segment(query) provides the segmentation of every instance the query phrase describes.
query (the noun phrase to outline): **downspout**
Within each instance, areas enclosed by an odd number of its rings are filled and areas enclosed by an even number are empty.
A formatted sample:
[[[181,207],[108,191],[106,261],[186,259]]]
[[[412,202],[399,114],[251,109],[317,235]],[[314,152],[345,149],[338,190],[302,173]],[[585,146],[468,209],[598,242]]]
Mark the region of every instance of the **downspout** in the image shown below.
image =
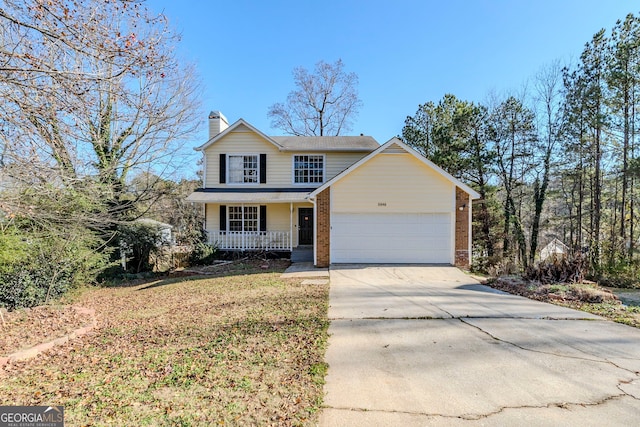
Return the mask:
[[[453,190],[453,212],[451,215],[451,221],[450,230],[451,240],[450,238],[451,250],[450,254],[451,260],[451,265],[456,266],[456,254],[457,250],[456,245],[456,227],[458,214],[457,199],[457,189],[458,187],[454,185]]]
[[[292,251],[293,247],[293,202],[290,202],[290,226],[289,245],[289,250]]]
[[[473,200],[470,194],[468,196],[468,205],[469,209],[468,216],[468,260],[469,264],[468,267],[471,271],[473,247],[472,246],[472,202]]]
[[[317,235],[317,218],[316,199],[311,197],[307,198],[313,205],[313,258],[314,266],[318,265],[317,264],[317,243],[316,239]]]
[[[203,151],[203,168],[202,183],[202,187],[203,189],[206,188],[207,178],[207,172],[206,174],[207,168],[207,156],[206,152]]]
[[[203,217],[204,219],[203,224],[203,228],[206,234],[207,238],[207,244],[211,244],[210,238],[209,234],[207,230],[207,206],[206,201],[203,205]],[[202,188],[205,189],[206,187],[206,179],[207,175],[206,174],[207,156],[205,151],[203,151],[203,162],[202,173],[203,171],[202,178]]]
[[[207,203],[203,203],[202,209],[203,213],[203,223],[202,225],[207,237],[207,243],[211,245],[210,238],[207,228]],[[218,229],[220,228],[219,226]]]

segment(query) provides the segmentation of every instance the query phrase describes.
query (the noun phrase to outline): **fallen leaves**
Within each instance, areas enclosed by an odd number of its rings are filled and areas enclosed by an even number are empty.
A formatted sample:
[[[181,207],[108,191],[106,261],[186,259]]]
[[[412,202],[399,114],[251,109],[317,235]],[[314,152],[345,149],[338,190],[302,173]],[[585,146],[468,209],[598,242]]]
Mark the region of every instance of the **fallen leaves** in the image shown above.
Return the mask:
[[[513,294],[533,299],[579,310],[602,316],[614,321],[636,327],[640,327],[640,307],[622,305],[617,297],[610,291],[592,282],[572,284],[567,283],[553,284],[542,284],[538,282],[526,280],[516,277],[501,277],[487,282],[488,286]]]
[[[7,356],[11,353],[59,338],[87,324],[91,319],[91,315],[85,312],[80,311],[70,306],[43,306],[29,309],[22,309],[4,313],[5,324],[0,325],[0,356]]]
[[[266,425],[299,425],[312,422],[321,400],[324,374],[323,356],[326,343],[328,286],[302,286],[299,280],[284,281],[279,278],[280,272],[265,272],[260,265],[247,264],[235,270],[228,269],[225,276],[210,278],[193,277],[169,278],[135,286],[92,290],[84,294],[78,303],[95,309],[99,322],[97,330],[43,354],[33,360],[14,364],[0,385],[0,404],[62,404],[70,425],[98,424],[127,425],[154,424],[214,425],[237,424]]]

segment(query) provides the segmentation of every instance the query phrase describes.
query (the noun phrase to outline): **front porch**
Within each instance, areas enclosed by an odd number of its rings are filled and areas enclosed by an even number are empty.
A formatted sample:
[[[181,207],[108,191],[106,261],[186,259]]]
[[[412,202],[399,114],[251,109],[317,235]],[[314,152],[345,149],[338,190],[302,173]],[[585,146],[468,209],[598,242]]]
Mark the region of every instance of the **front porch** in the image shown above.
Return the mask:
[[[289,231],[233,231],[207,230],[208,240],[209,244],[213,245],[222,250],[253,251],[293,251],[292,233]]]
[[[261,251],[290,252],[300,245],[313,245],[313,205],[306,202],[300,203],[238,204],[207,204],[207,231],[209,243],[224,251]]]

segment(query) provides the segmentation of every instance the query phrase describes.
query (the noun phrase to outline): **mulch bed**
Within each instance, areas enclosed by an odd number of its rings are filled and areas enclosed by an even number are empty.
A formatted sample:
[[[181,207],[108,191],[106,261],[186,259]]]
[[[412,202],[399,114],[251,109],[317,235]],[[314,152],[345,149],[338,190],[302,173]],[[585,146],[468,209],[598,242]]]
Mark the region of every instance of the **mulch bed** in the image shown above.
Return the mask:
[[[619,303],[618,298],[611,292],[598,286],[593,283],[569,284],[542,284],[538,282],[526,280],[519,277],[507,276],[488,281],[487,285],[500,290],[513,294],[541,301],[549,302],[558,301],[572,302],[599,303],[607,302],[612,303]]]

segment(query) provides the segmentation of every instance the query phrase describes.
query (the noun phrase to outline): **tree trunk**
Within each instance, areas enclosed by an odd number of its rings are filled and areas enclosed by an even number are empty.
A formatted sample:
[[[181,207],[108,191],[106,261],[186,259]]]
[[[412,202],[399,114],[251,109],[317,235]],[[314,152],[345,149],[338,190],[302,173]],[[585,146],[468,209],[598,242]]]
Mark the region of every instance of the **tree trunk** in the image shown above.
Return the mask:
[[[509,205],[509,201],[510,195],[507,195],[507,199],[504,205],[504,217],[503,240],[503,258],[509,258],[511,249],[510,246],[509,233],[510,229],[511,217],[511,211]]]
[[[635,244],[634,228],[635,222],[634,201],[635,193],[634,189],[635,179],[635,175],[632,175],[629,184],[629,194],[630,204],[629,211],[630,215],[629,222],[629,238],[628,259],[632,264]],[[635,108],[631,108],[630,117],[630,145],[631,157],[635,159]],[[633,86],[630,94],[631,102],[630,100],[631,105],[635,105],[635,86]]]
[[[594,196],[593,201],[594,208],[593,215],[593,229],[592,240],[593,244],[592,261],[594,267],[597,273],[600,269],[600,240],[601,218],[601,192],[602,188],[601,179],[601,159],[602,155],[601,148],[601,124],[597,123],[595,146],[595,170],[593,196]],[[598,109],[597,107],[598,117],[600,114],[600,104],[598,101]]]
[[[621,202],[620,213],[620,236],[624,242],[626,236],[625,217],[626,203],[628,180],[628,162],[629,140],[629,133],[630,129],[629,122],[629,91],[627,86],[624,87],[624,109],[623,118],[624,122],[623,127],[623,154],[622,177]]]
[[[551,134],[551,121],[549,116],[548,124],[549,128],[549,132],[543,165],[543,176],[541,186],[536,179],[534,190],[534,201],[535,205],[534,210],[534,216],[532,225],[529,260],[531,264],[535,261],[535,255],[537,251],[541,216],[546,196],[546,192],[548,187],[551,162],[551,157],[553,146],[553,137]]]

